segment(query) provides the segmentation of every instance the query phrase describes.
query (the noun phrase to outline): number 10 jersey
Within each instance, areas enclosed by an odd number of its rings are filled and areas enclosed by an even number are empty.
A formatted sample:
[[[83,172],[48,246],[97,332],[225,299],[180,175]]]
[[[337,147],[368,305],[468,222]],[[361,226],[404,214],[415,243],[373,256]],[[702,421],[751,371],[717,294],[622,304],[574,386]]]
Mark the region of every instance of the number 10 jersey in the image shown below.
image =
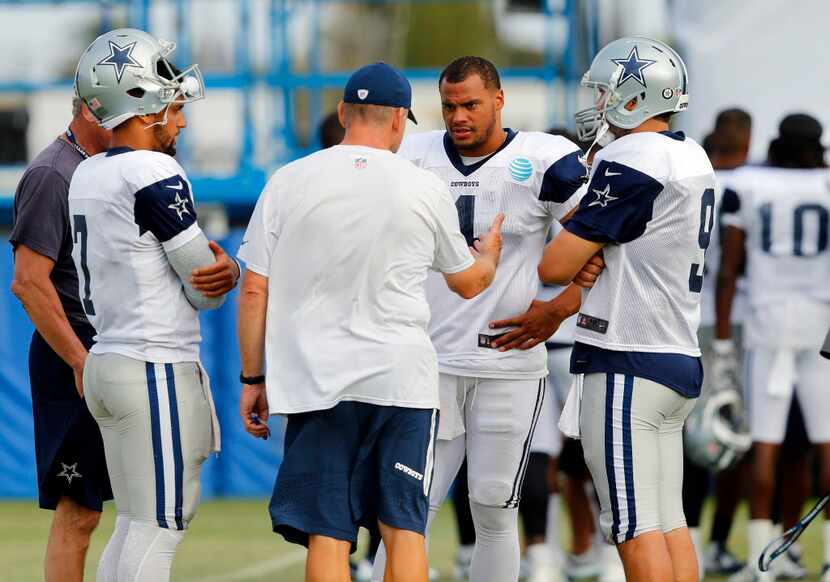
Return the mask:
[[[830,323],[830,231],[830,174],[827,169],[787,169],[770,167],[748,166],[731,172],[725,184],[723,224],[744,230],[745,235],[747,293],[749,308],[745,321],[744,341],[745,347],[791,348],[795,349],[814,348],[820,345]]]
[[[704,252],[708,245],[715,219],[714,172],[705,152],[698,144],[681,133],[663,132],[631,133],[614,141],[595,156],[587,192],[574,216],[564,225],[567,230],[583,239],[604,243],[605,269],[594,287],[583,294],[583,303],[577,319],[576,341],[608,350],[700,356],[697,333],[700,317],[700,295],[703,283]]]

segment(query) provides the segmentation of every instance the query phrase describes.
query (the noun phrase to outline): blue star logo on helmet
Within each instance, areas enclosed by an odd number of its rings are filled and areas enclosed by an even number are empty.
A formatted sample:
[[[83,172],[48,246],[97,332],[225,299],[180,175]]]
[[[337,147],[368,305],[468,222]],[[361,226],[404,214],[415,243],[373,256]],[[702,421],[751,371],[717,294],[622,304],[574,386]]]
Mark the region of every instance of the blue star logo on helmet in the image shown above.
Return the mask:
[[[624,68],[616,86],[622,86],[626,80],[632,78],[645,87],[647,86],[642,72],[648,67],[657,62],[656,60],[640,59],[639,56],[637,46],[633,46],[627,57],[623,59],[611,59],[613,63]]]
[[[510,174],[513,179],[518,182],[526,181],[533,174],[533,165],[528,159],[519,157],[521,158],[515,158],[509,163],[508,168]]]
[[[109,65],[114,66],[117,80],[120,85],[126,67],[132,67],[141,68],[141,64],[134,60],[131,53],[137,43],[135,41],[123,47],[118,45],[111,40],[109,42],[110,54],[96,65]]]

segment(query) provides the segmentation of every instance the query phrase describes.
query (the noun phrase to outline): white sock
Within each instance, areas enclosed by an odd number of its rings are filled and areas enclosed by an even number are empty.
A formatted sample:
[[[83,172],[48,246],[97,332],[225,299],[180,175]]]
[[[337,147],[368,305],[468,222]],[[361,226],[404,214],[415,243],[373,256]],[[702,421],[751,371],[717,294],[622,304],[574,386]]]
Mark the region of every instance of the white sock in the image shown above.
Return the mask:
[[[470,506],[476,532],[476,543],[470,570],[470,580],[477,582],[502,582],[519,580],[520,556],[518,524],[518,508],[507,509],[479,504],[471,499]]]
[[[823,555],[823,564],[830,564],[830,522],[825,522],[823,526],[823,546],[824,550]]]
[[[539,566],[544,565],[553,566],[553,558],[546,543],[541,543],[528,545],[525,549],[525,557],[529,564],[532,571]]]
[[[121,515],[117,515],[113,532],[100,558],[96,574],[96,582],[117,582],[118,566],[129,528],[130,522],[129,518]]]
[[[545,537],[549,550],[549,554],[554,560],[555,564],[560,565],[564,563],[564,559],[562,549],[560,535],[560,523],[561,505],[559,495],[554,493],[549,496],[546,523],[546,530]]]
[[[457,561],[467,564],[471,561],[475,547],[474,543],[470,545],[460,545],[458,549],[457,556]]]
[[[118,566],[118,580],[133,582],[169,582],[172,563],[176,549],[184,536],[185,531],[162,528],[150,523],[131,521],[128,533]]]
[[[689,528],[689,533],[695,550],[699,571],[699,579],[701,582],[704,580],[705,570],[704,550],[702,540],[702,535],[699,528]]]
[[[770,519],[755,519],[749,521],[748,530],[748,566],[751,571],[760,573],[758,566],[758,560],[765,547],[773,538],[773,525]]]

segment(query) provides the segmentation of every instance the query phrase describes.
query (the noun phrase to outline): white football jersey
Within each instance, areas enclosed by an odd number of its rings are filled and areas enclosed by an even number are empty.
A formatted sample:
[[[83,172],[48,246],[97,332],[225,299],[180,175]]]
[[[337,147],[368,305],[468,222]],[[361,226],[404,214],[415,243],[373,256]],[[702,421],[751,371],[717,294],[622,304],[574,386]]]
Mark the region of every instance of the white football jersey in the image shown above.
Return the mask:
[[[715,205],[716,211],[715,226],[712,231],[710,243],[705,256],[705,270],[703,288],[701,295],[701,326],[714,326],[716,321],[715,302],[717,276],[721,258],[721,230],[723,226],[723,216],[732,212],[730,199],[728,195],[725,207],[723,203],[725,184],[734,170],[715,170],[716,185],[715,190]],[[731,318],[732,324],[740,324],[743,320],[746,307],[745,277],[740,277],[737,284],[732,306]]]
[[[743,168],[732,173],[726,185],[735,198],[732,204],[737,211],[724,215],[724,223],[745,230],[746,273],[749,308],[745,323],[744,344],[748,347],[779,347],[806,348],[819,346],[830,323],[830,255],[828,248],[830,241],[830,175],[826,169],[801,170],[755,166]]]
[[[577,205],[583,193],[587,170],[579,159],[580,149],[566,138],[538,132],[513,132],[508,130],[508,138],[498,151],[476,163],[465,166],[445,130],[411,135],[405,139],[399,152],[420,167],[433,173],[450,188],[458,213],[461,230],[470,245],[478,235],[486,232],[497,212],[504,212],[503,248],[495,279],[487,290],[473,300],[464,300],[449,291],[439,275],[431,274],[427,282],[427,296],[432,313],[428,331],[437,351],[440,372],[457,375],[509,379],[537,379],[547,375],[546,350],[541,344],[528,351],[514,350],[503,352],[488,347],[491,341],[508,329],[489,329],[490,321],[519,315],[527,310],[539,289],[537,269],[551,222],[562,218]]]
[[[563,321],[558,329],[551,337],[547,338],[546,343],[563,344],[573,344],[576,330],[576,317],[570,317]],[[567,288],[557,285],[540,284],[539,291],[536,300],[549,301],[561,293]],[[552,240],[563,228],[559,222],[554,222],[551,226],[550,232],[548,240]]]
[[[700,317],[700,297],[703,286],[704,251],[708,247],[714,224],[715,197],[713,169],[703,149],[695,142],[679,133],[646,132],[629,134],[616,140],[598,152],[593,163],[588,191],[576,213],[565,225],[566,229],[584,239],[605,243],[604,256],[606,267],[595,286],[585,293],[577,322],[576,341],[608,350],[700,356],[697,333]]]
[[[452,198],[443,183],[390,151],[360,146],[337,145],[287,165],[276,172],[260,196],[238,254],[248,269],[268,278],[268,299],[266,337],[267,392],[271,413],[293,413],[330,408],[345,400],[412,408],[439,408],[437,358],[426,329],[430,314],[423,287],[429,269],[452,274],[469,268],[475,261],[460,230]]]
[[[164,363],[199,361],[200,330],[197,312],[187,300],[180,280],[168,261],[165,252],[173,251],[199,235],[190,184],[183,169],[171,156],[157,152],[117,148],[82,161],[73,175],[69,192],[69,209],[74,242],[73,257],[79,276],[79,289],[85,312],[97,332],[93,353],[116,353],[147,362]]]

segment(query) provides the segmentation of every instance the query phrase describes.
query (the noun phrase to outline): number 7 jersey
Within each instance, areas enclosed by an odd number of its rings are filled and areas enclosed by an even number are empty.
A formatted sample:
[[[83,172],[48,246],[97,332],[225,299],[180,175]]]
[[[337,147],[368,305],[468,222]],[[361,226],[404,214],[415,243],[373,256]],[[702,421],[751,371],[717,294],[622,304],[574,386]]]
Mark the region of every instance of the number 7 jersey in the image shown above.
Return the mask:
[[[700,356],[697,333],[700,317],[700,294],[703,282],[704,253],[708,245],[715,219],[714,172],[705,152],[698,144],[681,133],[663,132],[646,132],[625,135],[599,151],[594,160],[588,190],[574,216],[564,225],[567,230],[583,239],[604,243],[605,269],[592,289],[583,294],[583,303],[577,319],[576,341],[609,350]]]

